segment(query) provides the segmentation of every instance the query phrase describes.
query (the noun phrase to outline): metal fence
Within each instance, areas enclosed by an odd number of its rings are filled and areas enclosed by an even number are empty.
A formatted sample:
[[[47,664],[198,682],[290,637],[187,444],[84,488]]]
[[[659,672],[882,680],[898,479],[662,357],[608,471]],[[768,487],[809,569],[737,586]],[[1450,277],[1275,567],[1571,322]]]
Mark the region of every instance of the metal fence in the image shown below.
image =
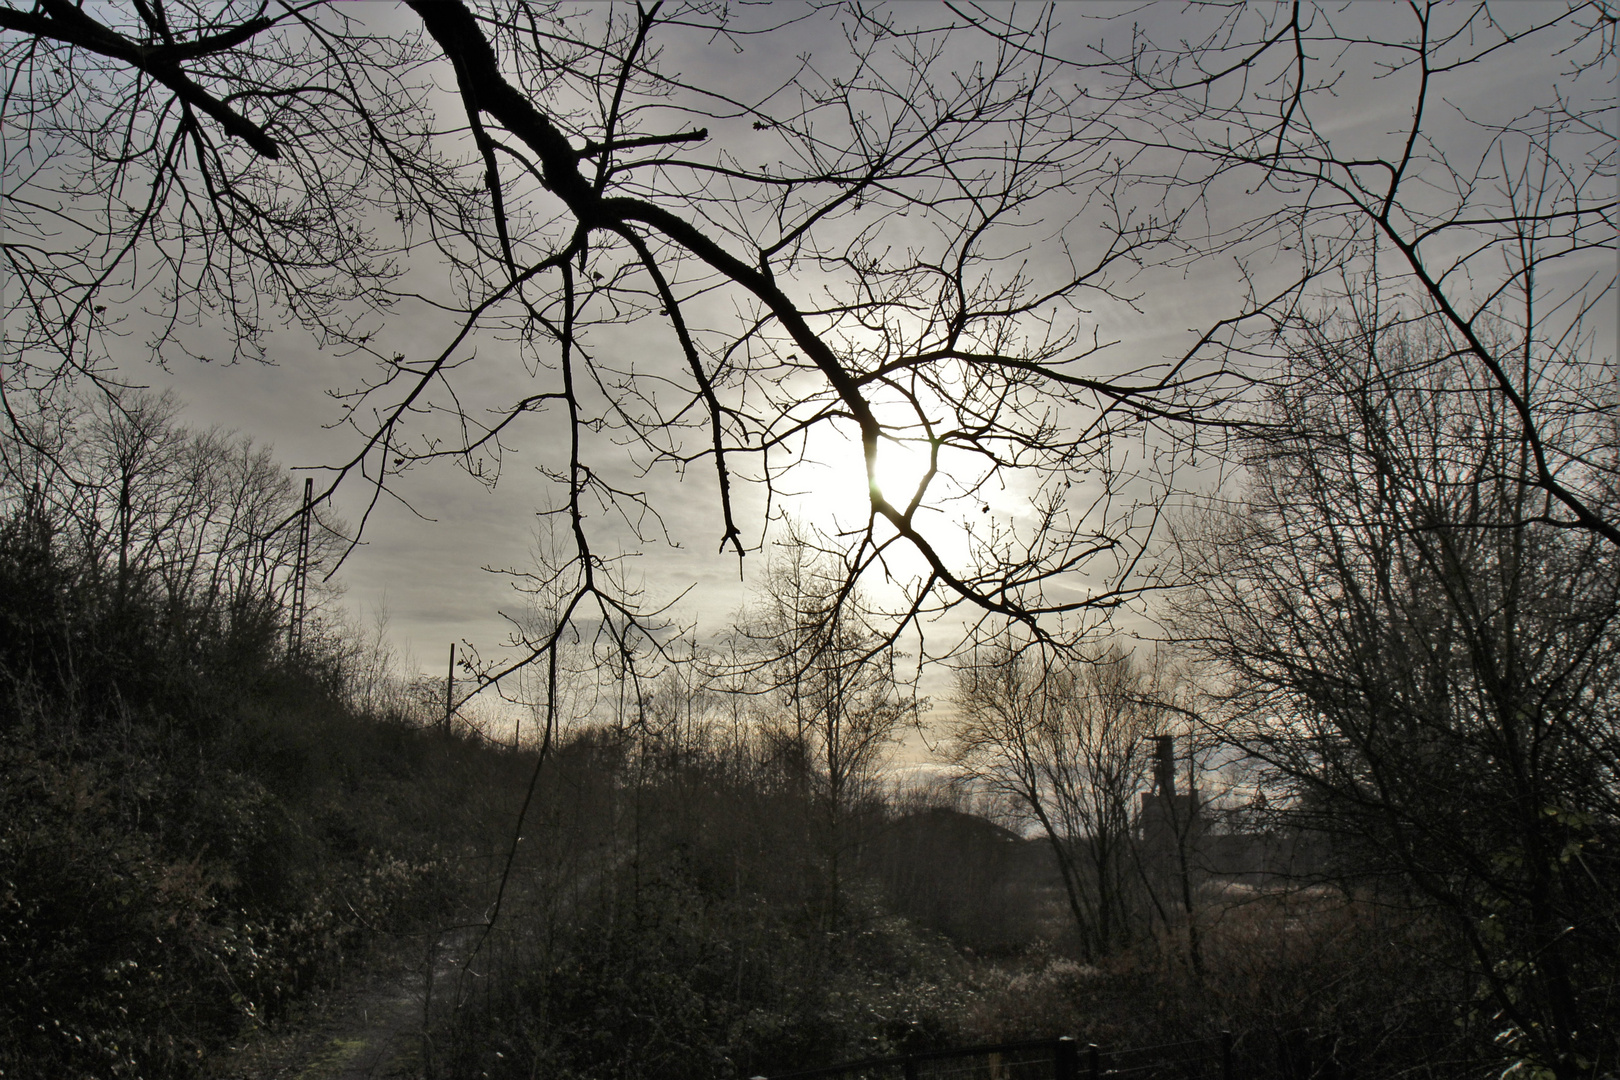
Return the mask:
[[[1233,1042],[1229,1032],[1218,1037],[1107,1051],[1094,1044],[1082,1044],[1070,1037],[981,1045],[907,1055],[868,1058],[824,1067],[751,1078],[755,1080],[982,1080],[1233,1080]]]
[[[1115,1080],[1233,1080],[1233,1040],[1230,1032],[1223,1032],[1216,1038],[1207,1038],[1104,1051],[1094,1047],[1087,1047],[1087,1059],[1079,1076],[1088,1080],[1101,1080],[1105,1077]]]

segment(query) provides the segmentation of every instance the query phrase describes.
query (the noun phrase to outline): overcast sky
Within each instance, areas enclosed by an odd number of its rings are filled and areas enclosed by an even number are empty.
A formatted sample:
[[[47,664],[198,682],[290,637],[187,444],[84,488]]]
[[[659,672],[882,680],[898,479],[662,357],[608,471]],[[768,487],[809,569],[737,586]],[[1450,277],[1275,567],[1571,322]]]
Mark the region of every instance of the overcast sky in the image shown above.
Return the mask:
[[[348,605],[362,622],[386,606],[392,639],[425,671],[441,671],[449,642],[469,641],[487,655],[498,653],[507,629],[499,613],[522,607],[506,578],[489,570],[529,565],[537,520],[534,509],[549,497],[534,467],[557,453],[556,435],[540,423],[521,430],[495,487],[485,487],[448,465],[422,467],[399,479],[396,490],[417,512],[389,499],[380,504],[342,574]],[[370,373],[358,358],[321,353],[301,334],[273,335],[269,365],[172,362],[165,371],[136,358],[123,363],[123,374],[132,381],[177,393],[193,426],[219,425],[274,445],[278,459],[294,469],[330,465],[352,455],[358,436],[340,425],[341,411],[330,392],[353,387]],[[672,543],[643,543],[604,522],[596,542],[638,552],[634,566],[651,597],[681,599],[678,617],[704,634],[725,629],[749,596],[749,576],[765,561],[751,555],[741,579],[736,555],[718,551],[721,535],[712,472],[700,467],[684,477],[666,465],[635,481],[637,460],[620,455],[618,480],[656,495]],[[1238,266],[1213,263],[1158,271],[1137,281],[1140,312],[1099,300],[1091,312],[1101,337],[1120,341],[1100,359],[1100,370],[1127,370],[1183,352],[1202,329],[1229,309],[1239,287]],[[664,42],[663,68],[693,73],[740,99],[758,97],[804,54],[833,69],[845,51],[845,20],[830,12],[798,21],[779,33],[724,41],[671,32]],[[776,506],[829,529],[840,512],[846,525],[864,518],[864,488],[855,447],[825,440],[815,448],[816,466],[792,477],[792,494]],[[1341,137],[1383,155],[1408,118],[1402,77],[1375,83],[1364,70],[1353,71],[1340,90],[1336,115],[1318,119]],[[1564,68],[1563,60],[1515,55],[1514,62],[1448,87],[1479,106],[1543,97]],[[379,326],[379,350],[421,355],[440,348],[453,328],[429,305],[406,305]],[[473,344],[479,360],[461,384],[471,403],[510,396],[522,374],[519,365],[500,356],[504,343],[488,335]],[[1090,18],[1103,9],[1077,5],[1060,7],[1055,50],[1078,60],[1099,36],[1126,34],[1129,22],[1103,23]],[[1195,33],[1181,3],[1134,7],[1136,20],[1171,40]],[[629,356],[646,349],[651,364],[669,344],[664,327],[640,334],[631,326],[603,344]],[[758,491],[744,490],[738,498],[744,532],[755,540],[766,530]],[[443,270],[425,258],[411,265],[409,286],[429,296],[441,291]],[[366,19],[380,27],[410,25],[409,13],[380,3],[366,6]],[[748,127],[740,122],[712,133],[716,144],[746,153]],[[357,487],[339,493],[338,512],[355,522],[363,494]],[[1366,4],[1352,16],[1363,20],[1404,17],[1397,7]],[[895,8],[900,19],[943,17],[941,10],[918,5]],[[743,12],[742,19],[781,18],[787,4]],[[1013,488],[997,495],[1011,514],[1028,493]],[[1024,254],[1033,264],[1062,254],[1049,243]],[[1599,348],[1613,355],[1613,321],[1600,333]],[[974,47],[963,41],[960,67],[966,71]],[[1263,278],[1271,268],[1248,264],[1242,270]],[[1245,209],[1214,206],[1213,219]],[[891,226],[901,242],[908,224],[897,221]],[[1248,193],[1233,189],[1224,196],[1241,203]],[[1207,472],[1190,483],[1213,482]],[[949,624],[934,631],[949,638]]]

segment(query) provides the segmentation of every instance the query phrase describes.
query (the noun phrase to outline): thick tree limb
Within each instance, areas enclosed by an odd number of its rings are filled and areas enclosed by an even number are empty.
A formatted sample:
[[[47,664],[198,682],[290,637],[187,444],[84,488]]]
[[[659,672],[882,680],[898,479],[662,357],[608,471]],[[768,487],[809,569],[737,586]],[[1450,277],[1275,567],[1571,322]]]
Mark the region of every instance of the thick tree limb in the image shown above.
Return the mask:
[[[266,158],[280,159],[280,147],[264,130],[206,91],[180,68],[179,62],[236,47],[275,25],[274,20],[261,18],[249,21],[230,31],[192,42],[152,46],[142,45],[93,20],[80,9],[62,0],[41,0],[50,17],[0,6],[0,28],[67,43],[132,65],[174,92],[180,100],[216,120],[227,133],[241,139]]]

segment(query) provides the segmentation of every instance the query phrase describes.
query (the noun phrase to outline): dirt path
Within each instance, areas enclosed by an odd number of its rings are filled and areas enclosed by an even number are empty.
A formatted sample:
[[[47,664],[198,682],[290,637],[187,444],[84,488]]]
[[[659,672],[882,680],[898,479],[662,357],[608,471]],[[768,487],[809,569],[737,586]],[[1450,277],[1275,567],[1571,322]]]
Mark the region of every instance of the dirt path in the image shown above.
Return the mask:
[[[432,984],[443,990],[456,975],[462,958],[474,939],[471,931],[457,930],[441,936],[430,966],[423,942],[413,949],[405,945],[379,957],[362,975],[309,1003],[302,1017],[287,1022],[280,1030],[251,1032],[211,1062],[205,1073],[214,1080],[377,1080],[421,1077],[423,1070],[425,1003]]]

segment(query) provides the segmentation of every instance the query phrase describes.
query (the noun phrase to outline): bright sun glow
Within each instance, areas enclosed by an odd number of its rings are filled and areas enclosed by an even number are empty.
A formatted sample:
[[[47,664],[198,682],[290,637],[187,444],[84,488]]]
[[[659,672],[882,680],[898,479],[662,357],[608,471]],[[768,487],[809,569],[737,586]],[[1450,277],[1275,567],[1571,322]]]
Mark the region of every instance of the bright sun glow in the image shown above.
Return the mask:
[[[910,502],[929,467],[929,455],[926,449],[910,444],[901,444],[884,441],[879,446],[875,476],[880,492],[892,503],[902,508]]]

